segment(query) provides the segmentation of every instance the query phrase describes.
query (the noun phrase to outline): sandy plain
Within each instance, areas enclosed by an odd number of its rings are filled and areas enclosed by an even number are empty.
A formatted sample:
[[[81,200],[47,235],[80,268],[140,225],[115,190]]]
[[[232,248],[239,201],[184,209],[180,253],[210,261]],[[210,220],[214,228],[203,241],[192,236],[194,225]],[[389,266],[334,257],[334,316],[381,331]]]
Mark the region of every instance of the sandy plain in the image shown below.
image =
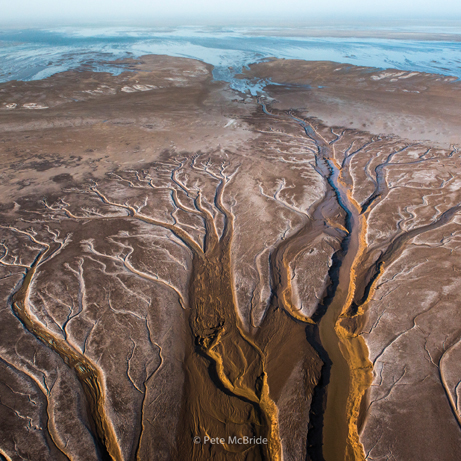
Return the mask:
[[[333,63],[274,60],[252,66],[244,77],[272,79],[263,98],[246,97],[211,79],[211,67],[197,61],[160,56],[147,56],[130,63],[130,71],[117,76],[86,72],[66,72],[37,82],[9,82],[0,86],[1,311],[0,374],[0,457],[9,460],[185,460],[301,460],[456,459],[461,447],[460,397],[459,220],[461,172],[459,168],[460,84],[449,77],[347,66]],[[225,440],[213,444],[206,437]],[[248,436],[249,443],[234,442]]]

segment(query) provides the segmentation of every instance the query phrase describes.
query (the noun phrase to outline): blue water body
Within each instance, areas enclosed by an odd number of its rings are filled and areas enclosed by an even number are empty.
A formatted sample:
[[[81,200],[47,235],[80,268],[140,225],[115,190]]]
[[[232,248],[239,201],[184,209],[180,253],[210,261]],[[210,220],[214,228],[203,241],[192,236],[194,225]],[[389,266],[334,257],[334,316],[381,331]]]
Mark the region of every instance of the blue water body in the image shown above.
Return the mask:
[[[461,77],[461,41],[402,40],[370,38],[346,38],[328,37],[328,30],[323,37],[278,36],[269,30],[263,35],[253,35],[254,31],[261,34],[261,29],[220,27],[195,27],[159,28],[126,27],[33,29],[0,31],[0,82],[15,80],[38,80],[66,70],[82,68],[119,74],[125,70],[124,66],[110,61],[130,57],[137,57],[147,54],[162,54],[199,59],[215,66],[214,78],[230,82],[237,89],[248,89],[245,82],[239,82],[232,77],[244,67],[269,57],[309,60],[323,60],[379,68],[393,68],[403,70],[425,72]],[[254,82],[252,92],[257,92],[264,86],[264,82]]]

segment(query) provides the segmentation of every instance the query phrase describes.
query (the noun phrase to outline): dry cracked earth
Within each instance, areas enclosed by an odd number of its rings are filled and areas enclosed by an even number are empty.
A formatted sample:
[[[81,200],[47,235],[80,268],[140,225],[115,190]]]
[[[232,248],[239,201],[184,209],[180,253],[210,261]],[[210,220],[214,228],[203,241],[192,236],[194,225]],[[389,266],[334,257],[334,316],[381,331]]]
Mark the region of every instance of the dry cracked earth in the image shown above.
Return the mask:
[[[0,84],[0,460],[142,461],[165,460],[399,460],[458,460],[461,449],[461,319],[460,298],[461,248],[460,83],[449,77],[391,70],[384,71],[325,62],[271,60],[250,67],[244,78],[272,78],[263,98],[245,96],[212,79],[210,67],[198,61],[160,56],[149,56],[127,63],[131,70],[116,76],[102,73],[66,72],[41,81]]]

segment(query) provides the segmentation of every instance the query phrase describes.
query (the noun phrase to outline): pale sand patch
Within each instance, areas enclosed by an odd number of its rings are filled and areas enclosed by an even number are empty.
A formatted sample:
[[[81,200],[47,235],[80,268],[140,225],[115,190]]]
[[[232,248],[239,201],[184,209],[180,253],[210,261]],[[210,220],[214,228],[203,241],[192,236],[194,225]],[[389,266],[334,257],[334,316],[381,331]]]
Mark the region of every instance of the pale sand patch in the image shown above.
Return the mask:
[[[135,84],[137,85],[133,85],[133,88],[140,91],[149,91],[153,89],[156,89],[157,87],[152,85],[144,84],[146,85],[139,84]]]
[[[404,74],[404,72],[399,73],[391,72],[383,72],[378,75],[375,75],[371,76],[371,79],[376,81],[391,77],[395,77],[393,78],[400,76]]]
[[[133,88],[128,86],[125,86],[121,88],[122,93],[123,92],[130,93],[132,93],[137,91]]]
[[[45,106],[41,104],[35,103],[26,103],[21,107],[28,109],[40,109],[38,110],[44,109],[48,109],[48,106]]]
[[[415,76],[419,74],[418,72],[412,72],[407,75],[400,77],[398,78],[401,79],[405,79]]]
[[[112,94],[116,94],[116,90],[113,88],[106,85],[102,85],[97,88],[93,90],[83,90],[84,93],[87,93],[93,95]]]

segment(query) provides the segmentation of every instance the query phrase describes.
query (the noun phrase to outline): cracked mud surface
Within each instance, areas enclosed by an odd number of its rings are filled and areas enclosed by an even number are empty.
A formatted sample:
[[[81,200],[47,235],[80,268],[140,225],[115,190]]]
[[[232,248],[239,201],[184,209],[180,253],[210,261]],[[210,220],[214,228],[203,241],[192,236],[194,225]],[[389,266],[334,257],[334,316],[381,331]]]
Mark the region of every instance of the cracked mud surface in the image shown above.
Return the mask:
[[[276,60],[250,67],[249,74],[281,84],[267,87],[267,98],[246,98],[211,78],[211,67],[197,61],[151,55],[131,63],[132,71],[120,75],[68,72],[37,82],[9,82],[0,86],[0,281],[2,301],[0,308],[0,458],[10,460],[294,460],[457,460],[460,449],[461,337],[459,301],[461,181],[458,147],[459,83],[436,76],[346,67],[336,64]],[[232,437],[246,437],[266,439],[266,443],[233,444]],[[225,443],[203,443],[205,436],[223,438]]]

